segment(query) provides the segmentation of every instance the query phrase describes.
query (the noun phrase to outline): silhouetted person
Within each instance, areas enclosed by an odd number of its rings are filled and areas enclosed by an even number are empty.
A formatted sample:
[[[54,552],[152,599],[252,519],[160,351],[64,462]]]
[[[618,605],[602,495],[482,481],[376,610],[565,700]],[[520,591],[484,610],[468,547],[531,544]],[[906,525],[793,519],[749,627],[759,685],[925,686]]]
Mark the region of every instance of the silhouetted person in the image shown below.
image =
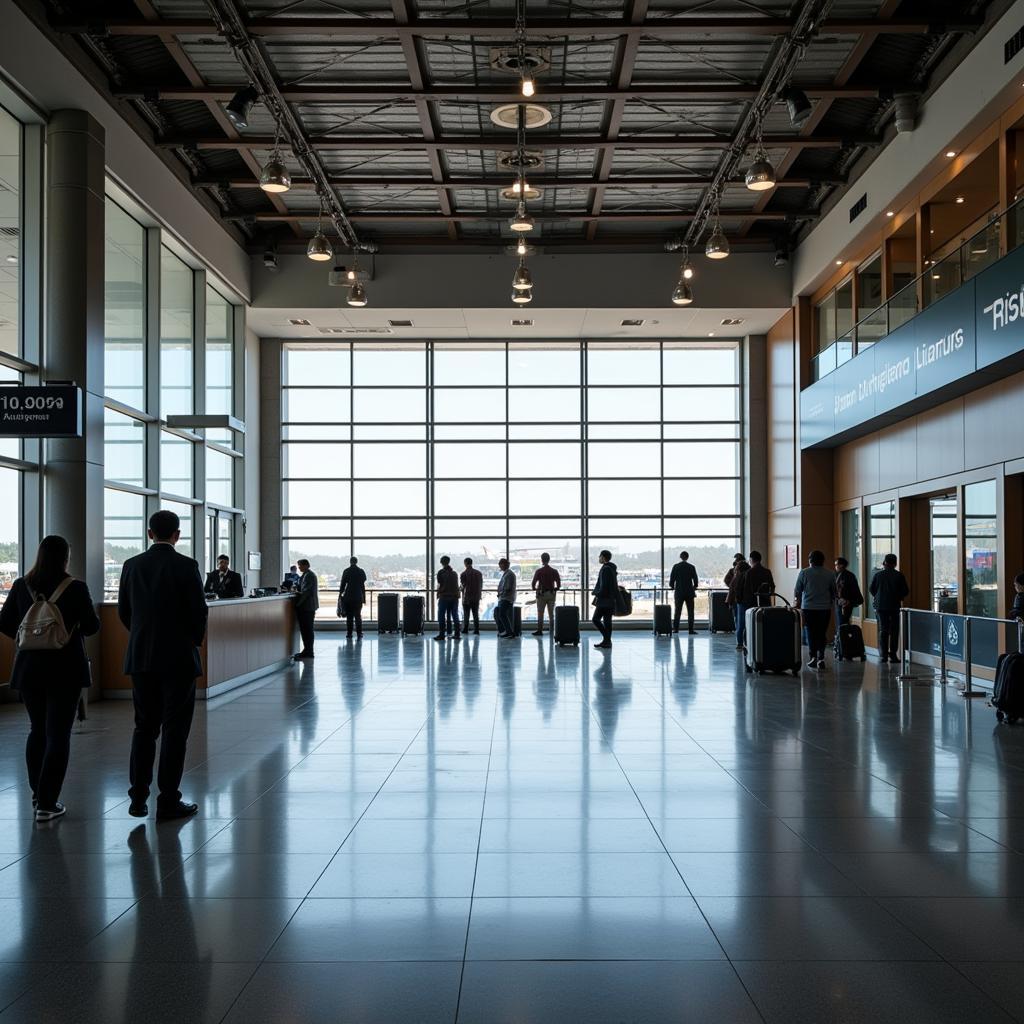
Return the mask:
[[[215,595],[218,599],[239,598],[243,597],[243,585],[241,575],[230,569],[230,560],[228,555],[222,553],[217,560],[217,569],[207,574],[204,589],[207,594]]]
[[[501,558],[498,564],[501,574],[497,588],[497,600],[494,615],[499,637],[506,639],[514,637],[514,614],[513,610],[516,597],[517,585],[516,574],[511,570],[508,558]]]
[[[175,513],[164,509],[151,515],[148,534],[153,543],[147,551],[126,561],[122,569],[117,612],[129,635],[123,671],[132,678],[135,721],[130,764],[130,815],[146,817],[157,740],[162,734],[158,772],[157,819],[189,817],[198,810],[196,803],[183,803],[179,789],[195,704],[196,678],[202,674],[199,651],[206,629],[208,612],[197,562],[173,550],[180,537],[180,520]]]
[[[749,557],[749,563],[750,567],[744,578],[743,595],[743,604],[745,608],[757,606],[767,606],[771,604],[771,596],[775,589],[773,575],[762,563],[762,556],[759,551],[751,550]]]
[[[736,638],[736,650],[744,648],[745,638],[745,619],[746,607],[744,603],[744,592],[746,575],[750,568],[750,564],[741,557],[740,561],[734,565],[726,575],[730,577],[727,603],[733,609]]]
[[[1016,620],[1019,623],[1024,623],[1024,572],[1016,575],[1013,582],[1014,586],[1014,597],[1011,609],[1008,617],[1012,620]]]
[[[546,552],[541,555],[542,565],[535,571],[531,585],[536,595],[537,609],[537,628],[532,635],[537,636],[543,635],[544,608],[548,610],[551,632],[554,633],[554,612],[558,590],[561,586],[560,575],[557,570],[550,566],[550,555]]]
[[[291,565],[288,572],[284,574],[282,582],[281,589],[288,591],[296,589],[300,576],[295,565]]]
[[[735,553],[732,564],[723,577],[723,584],[726,589],[729,589],[736,574],[737,568],[741,563],[745,563],[750,567],[742,553]]]
[[[450,567],[450,556],[445,555],[440,558],[441,567],[436,575],[437,587],[436,591],[438,614],[438,633],[434,639],[443,642],[447,633],[451,633],[456,641],[461,640],[459,620],[459,606],[460,584],[459,577],[455,570]]]
[[[468,635],[470,631],[470,617],[472,616],[474,624],[474,634],[479,636],[479,608],[483,586],[483,576],[481,572],[473,567],[473,559],[467,556],[464,560],[465,569],[460,575],[460,587],[462,598],[463,622],[463,632]]]
[[[12,689],[20,692],[31,722],[25,752],[28,780],[33,796],[36,821],[49,821],[64,815],[65,809],[59,798],[69,760],[71,734],[82,691],[92,683],[83,638],[96,633],[101,627],[87,585],[67,574],[71,548],[62,536],[50,535],[41,540],[33,568],[22,578],[16,579],[0,613],[0,633],[15,639],[24,618],[39,600],[53,603],[63,622],[47,628],[41,621],[42,607],[34,618],[35,630],[47,630],[61,646],[47,649],[37,639],[38,649],[31,649],[31,639],[17,649],[10,682]]]
[[[897,556],[891,553],[884,556],[882,568],[876,572],[871,581],[869,588],[878,625],[878,646],[880,663],[899,661],[900,610],[903,600],[909,595],[909,586],[903,573],[897,569]]]
[[[298,624],[302,645],[300,652],[295,655],[295,659],[314,658],[314,630],[315,616],[319,606],[319,582],[315,573],[311,571],[309,560],[301,559],[296,563],[301,575],[295,589],[298,593],[295,601],[295,613]]]
[[[592,621],[603,637],[600,643],[594,644],[595,648],[610,648],[612,644],[612,620],[618,597],[617,566],[611,560],[611,551],[604,550],[599,553],[600,567],[595,585],[592,592],[595,611]]]
[[[684,551],[680,553],[680,561],[675,564],[671,572],[669,584],[674,594],[674,619],[673,628],[675,632],[679,631],[682,606],[686,606],[688,618],[688,633],[694,634],[694,603],[698,580],[697,570],[689,561],[688,552]]]
[[[346,619],[347,631],[347,638],[352,639],[354,626],[358,640],[363,638],[362,608],[365,603],[366,589],[366,575],[364,570],[358,566],[358,560],[354,556],[350,558],[350,566],[344,570],[340,582],[337,615]]]
[[[808,557],[808,566],[800,571],[797,577],[794,590],[795,604],[801,609],[804,625],[807,631],[810,659],[807,667],[821,671],[826,668],[825,655],[826,637],[831,615],[831,610],[837,599],[837,593],[834,573],[825,568],[825,554],[819,550],[813,550]]]
[[[837,611],[837,626],[850,623],[854,609],[863,604],[863,596],[856,576],[849,568],[848,560],[842,556],[838,556],[834,562],[837,599],[836,605]]]

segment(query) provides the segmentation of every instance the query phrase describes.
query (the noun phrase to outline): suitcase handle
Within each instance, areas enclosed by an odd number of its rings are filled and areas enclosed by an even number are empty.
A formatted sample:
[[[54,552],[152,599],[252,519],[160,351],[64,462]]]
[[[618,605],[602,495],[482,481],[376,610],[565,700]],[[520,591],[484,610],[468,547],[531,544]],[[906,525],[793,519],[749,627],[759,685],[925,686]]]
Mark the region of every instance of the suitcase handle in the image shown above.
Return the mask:
[[[764,583],[758,592],[760,596],[767,596],[775,600],[781,601],[787,608],[793,608],[792,604],[781,594],[774,590],[768,589],[768,585]]]

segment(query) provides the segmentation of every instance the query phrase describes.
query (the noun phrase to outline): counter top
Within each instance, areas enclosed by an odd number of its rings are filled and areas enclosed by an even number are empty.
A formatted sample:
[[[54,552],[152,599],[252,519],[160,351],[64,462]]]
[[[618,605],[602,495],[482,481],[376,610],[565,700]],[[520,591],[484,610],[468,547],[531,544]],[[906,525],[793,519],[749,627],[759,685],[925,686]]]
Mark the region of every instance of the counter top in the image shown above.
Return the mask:
[[[220,606],[243,605],[250,605],[255,603],[278,600],[291,599],[297,596],[293,593],[278,593],[280,594],[270,595],[263,597],[249,597],[226,599],[222,599],[207,601],[208,607]],[[104,600],[101,605],[116,607],[118,602],[115,600]]]

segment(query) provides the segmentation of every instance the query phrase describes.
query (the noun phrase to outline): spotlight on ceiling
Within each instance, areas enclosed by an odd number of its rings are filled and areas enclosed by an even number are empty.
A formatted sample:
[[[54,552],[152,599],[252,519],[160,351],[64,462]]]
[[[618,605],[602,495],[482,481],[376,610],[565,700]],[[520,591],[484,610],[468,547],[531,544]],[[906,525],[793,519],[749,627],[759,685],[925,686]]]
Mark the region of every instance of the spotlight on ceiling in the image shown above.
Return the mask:
[[[257,90],[251,86],[246,86],[235,93],[225,108],[226,113],[232,124],[239,128],[247,128],[249,124],[249,115],[252,107],[259,97]]]
[[[789,87],[782,94],[782,98],[786,104],[788,115],[792,124],[796,128],[802,127],[809,117],[812,111],[812,106],[805,92],[797,87]]]
[[[773,259],[773,265],[776,267],[781,267],[787,265],[790,259],[788,248],[784,246],[779,246],[776,250]]]

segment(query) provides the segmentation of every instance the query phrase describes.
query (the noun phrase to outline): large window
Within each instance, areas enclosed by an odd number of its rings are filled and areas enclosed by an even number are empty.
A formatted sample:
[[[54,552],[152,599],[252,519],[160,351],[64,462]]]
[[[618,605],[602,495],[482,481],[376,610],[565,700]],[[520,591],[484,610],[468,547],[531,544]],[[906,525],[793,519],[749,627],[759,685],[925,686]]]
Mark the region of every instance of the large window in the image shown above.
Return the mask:
[[[467,555],[483,570],[488,589],[496,585],[498,558],[507,553],[526,588],[544,550],[558,563],[569,598],[586,605],[602,547],[613,550],[623,582],[638,592],[638,613],[647,613],[682,547],[688,549],[705,583],[719,582],[740,542],[740,425],[737,344],[697,341],[631,344],[621,342],[337,344],[295,343],[283,347],[283,553],[287,565],[308,557],[330,591],[352,554],[358,556],[374,589],[426,589],[440,555],[448,554],[459,567]]]
[[[867,591],[864,581],[859,578],[862,571],[860,557],[861,547],[860,524],[860,508],[844,509],[840,514],[840,529],[841,547],[840,554],[847,559],[850,571],[857,575],[863,592]],[[859,616],[864,609],[855,609],[854,614]]]
[[[935,496],[929,500],[930,548],[930,577],[932,601],[932,610],[938,612],[955,613],[959,612],[958,589],[958,519],[957,498],[955,494]]]
[[[896,510],[894,501],[887,501],[868,506],[866,510],[865,538],[867,561],[867,576],[869,584],[873,575],[882,568],[883,559],[887,554],[896,552]],[[867,589],[861,586],[866,597],[865,616],[871,619],[875,618],[873,604]]]
[[[964,492],[965,570],[966,614],[974,616],[998,617],[997,544],[997,489],[995,480],[965,485]]]
[[[146,230],[114,202],[109,200],[105,203],[105,307],[104,386],[107,397],[136,409],[145,409],[145,270]]]
[[[193,367],[193,270],[166,247],[162,247],[160,259],[160,391],[161,395],[160,412],[162,417],[175,414],[187,414],[193,411],[192,385]]]
[[[22,241],[22,166],[23,148],[21,123],[0,107],[0,351],[14,355],[20,355],[22,266],[24,257]]]

